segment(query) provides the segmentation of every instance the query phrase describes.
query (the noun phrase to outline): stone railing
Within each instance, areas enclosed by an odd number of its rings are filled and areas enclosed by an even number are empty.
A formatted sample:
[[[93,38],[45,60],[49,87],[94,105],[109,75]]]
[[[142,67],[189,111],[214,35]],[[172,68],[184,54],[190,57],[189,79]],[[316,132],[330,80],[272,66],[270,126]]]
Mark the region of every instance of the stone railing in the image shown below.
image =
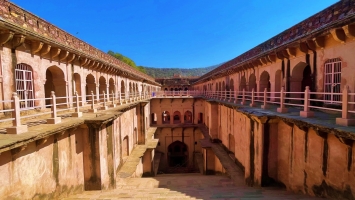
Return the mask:
[[[91,113],[95,113],[99,110],[106,110],[110,107],[114,108],[116,105],[120,105],[137,102],[137,101],[146,100],[153,96],[147,92],[118,93],[118,95],[103,92],[103,94],[95,95],[92,91],[90,95],[83,96],[79,96],[76,92],[73,98],[74,105],[70,105],[68,96],[61,97],[57,97],[53,91],[51,93],[51,97],[47,98],[27,99],[19,99],[18,95],[14,92],[11,100],[2,101],[2,102],[11,103],[11,108],[7,110],[0,110],[0,114],[1,113],[11,112],[11,118],[4,119],[0,120],[0,122],[4,122],[11,121],[13,126],[6,128],[6,134],[19,134],[27,131],[27,125],[23,125],[21,122],[21,119],[30,118],[51,114],[51,117],[47,119],[47,124],[56,124],[61,122],[61,118],[56,114],[59,112],[63,112],[63,111],[71,113],[71,117],[82,117],[82,112],[80,111],[86,110]],[[47,112],[47,111],[37,114],[21,115],[21,112],[45,107],[52,109]],[[41,106],[26,108],[26,104],[30,101],[42,102],[35,105],[41,104]]]
[[[244,90],[240,91],[235,91],[231,90],[227,91],[165,91],[153,92],[153,98],[174,98],[197,97],[216,100],[230,103],[252,107],[257,107],[257,102],[262,109],[270,109],[270,105],[278,105],[277,112],[282,113],[288,113],[286,106],[290,106],[303,109],[299,111],[301,117],[315,117],[314,113],[311,109],[315,110],[339,113],[341,113],[341,117],[337,118],[335,122],[336,124],[344,126],[355,126],[355,119],[350,116],[355,113],[354,105],[355,93],[350,93],[348,87],[343,87],[345,88],[342,93],[311,92],[308,86],[307,86],[304,92],[286,92],[283,87],[280,92],[268,92],[266,88],[263,92],[248,91]],[[315,96],[324,96],[325,99],[318,98]],[[328,107],[323,105],[333,105]]]

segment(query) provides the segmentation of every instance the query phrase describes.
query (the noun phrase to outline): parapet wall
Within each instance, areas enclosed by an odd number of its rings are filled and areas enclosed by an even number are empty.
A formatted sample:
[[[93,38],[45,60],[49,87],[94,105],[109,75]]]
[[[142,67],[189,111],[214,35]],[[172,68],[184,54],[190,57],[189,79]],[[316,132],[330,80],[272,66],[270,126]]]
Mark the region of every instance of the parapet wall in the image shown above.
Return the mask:
[[[293,120],[287,117],[273,116],[272,115],[240,108],[236,108],[226,104],[213,102],[207,103],[211,105],[206,107],[205,118],[210,120],[205,124],[209,127],[211,137],[220,141],[227,148],[229,152],[234,154],[237,164],[241,165],[245,171],[245,181],[247,185],[254,186],[262,186],[283,185],[289,190],[298,193],[305,193],[314,196],[351,199],[354,199],[355,193],[355,171],[354,158],[355,148],[353,144],[353,139],[341,137],[341,132],[335,132],[324,127],[313,125],[306,121]],[[212,115],[218,115],[213,118]]]

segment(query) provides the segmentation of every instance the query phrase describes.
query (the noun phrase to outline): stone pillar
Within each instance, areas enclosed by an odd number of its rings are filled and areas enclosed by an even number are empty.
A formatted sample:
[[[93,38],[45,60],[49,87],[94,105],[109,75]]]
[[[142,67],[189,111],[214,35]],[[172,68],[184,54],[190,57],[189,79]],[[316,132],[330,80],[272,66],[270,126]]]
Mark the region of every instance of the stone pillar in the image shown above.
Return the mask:
[[[218,124],[219,126],[218,119],[219,114],[218,111],[218,104],[213,102],[211,102],[211,109],[209,115],[210,113],[210,120],[209,125],[210,123],[209,131],[209,135],[210,135],[212,139],[218,139]]]
[[[154,176],[154,149],[148,149],[144,152],[143,159],[143,175],[146,176]]]
[[[84,189],[87,190],[101,190],[102,181],[101,180],[101,176],[100,153],[100,142],[99,133],[100,129],[98,125],[94,124],[87,124],[88,128],[86,131],[87,133],[83,134],[83,149],[84,181]]]
[[[140,145],[144,145],[145,143],[146,130],[145,125],[145,109],[144,109],[147,104],[148,103],[142,102],[136,106],[137,112],[137,130],[138,144]]]
[[[96,99],[98,103],[99,101],[100,97],[99,94],[100,96],[99,91],[99,87],[97,84],[96,89]]]

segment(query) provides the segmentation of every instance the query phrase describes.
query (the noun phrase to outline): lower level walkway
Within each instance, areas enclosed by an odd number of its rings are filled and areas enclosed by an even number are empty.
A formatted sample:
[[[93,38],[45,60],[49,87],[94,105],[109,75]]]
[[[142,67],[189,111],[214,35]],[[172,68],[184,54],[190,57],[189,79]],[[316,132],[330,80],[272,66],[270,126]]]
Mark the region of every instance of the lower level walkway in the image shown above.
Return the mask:
[[[236,186],[231,179],[226,176],[220,175],[213,175],[209,176],[189,173],[190,174],[166,174],[151,178],[134,178],[120,179],[116,184],[116,189],[104,191],[86,191],[80,194],[73,195],[63,200],[78,200],[101,199],[109,200],[124,199],[205,199],[247,199],[271,199],[269,200],[280,199],[284,200],[289,199],[317,199],[303,195],[294,194],[278,188],[256,188],[244,186]],[[244,182],[244,179],[239,179]]]

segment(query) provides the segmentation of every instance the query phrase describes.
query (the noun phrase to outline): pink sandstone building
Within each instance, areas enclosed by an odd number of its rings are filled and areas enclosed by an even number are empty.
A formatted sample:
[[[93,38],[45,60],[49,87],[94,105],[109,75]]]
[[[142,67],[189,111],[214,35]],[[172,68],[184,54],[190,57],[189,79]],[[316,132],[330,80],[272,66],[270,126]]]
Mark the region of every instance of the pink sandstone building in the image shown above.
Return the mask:
[[[176,77],[169,79],[155,79],[134,69],[7,0],[0,0],[0,114],[0,198],[11,199],[56,199],[89,190],[106,190],[115,189],[118,180],[135,177],[156,176],[160,173],[179,173],[198,172],[206,175],[219,173],[228,174],[233,180],[236,168],[241,171],[245,184],[251,187],[266,187],[274,184],[283,185],[287,190],[312,196],[349,199],[355,199],[355,106],[355,0],[341,1],[299,23],[204,75],[193,80]]]

